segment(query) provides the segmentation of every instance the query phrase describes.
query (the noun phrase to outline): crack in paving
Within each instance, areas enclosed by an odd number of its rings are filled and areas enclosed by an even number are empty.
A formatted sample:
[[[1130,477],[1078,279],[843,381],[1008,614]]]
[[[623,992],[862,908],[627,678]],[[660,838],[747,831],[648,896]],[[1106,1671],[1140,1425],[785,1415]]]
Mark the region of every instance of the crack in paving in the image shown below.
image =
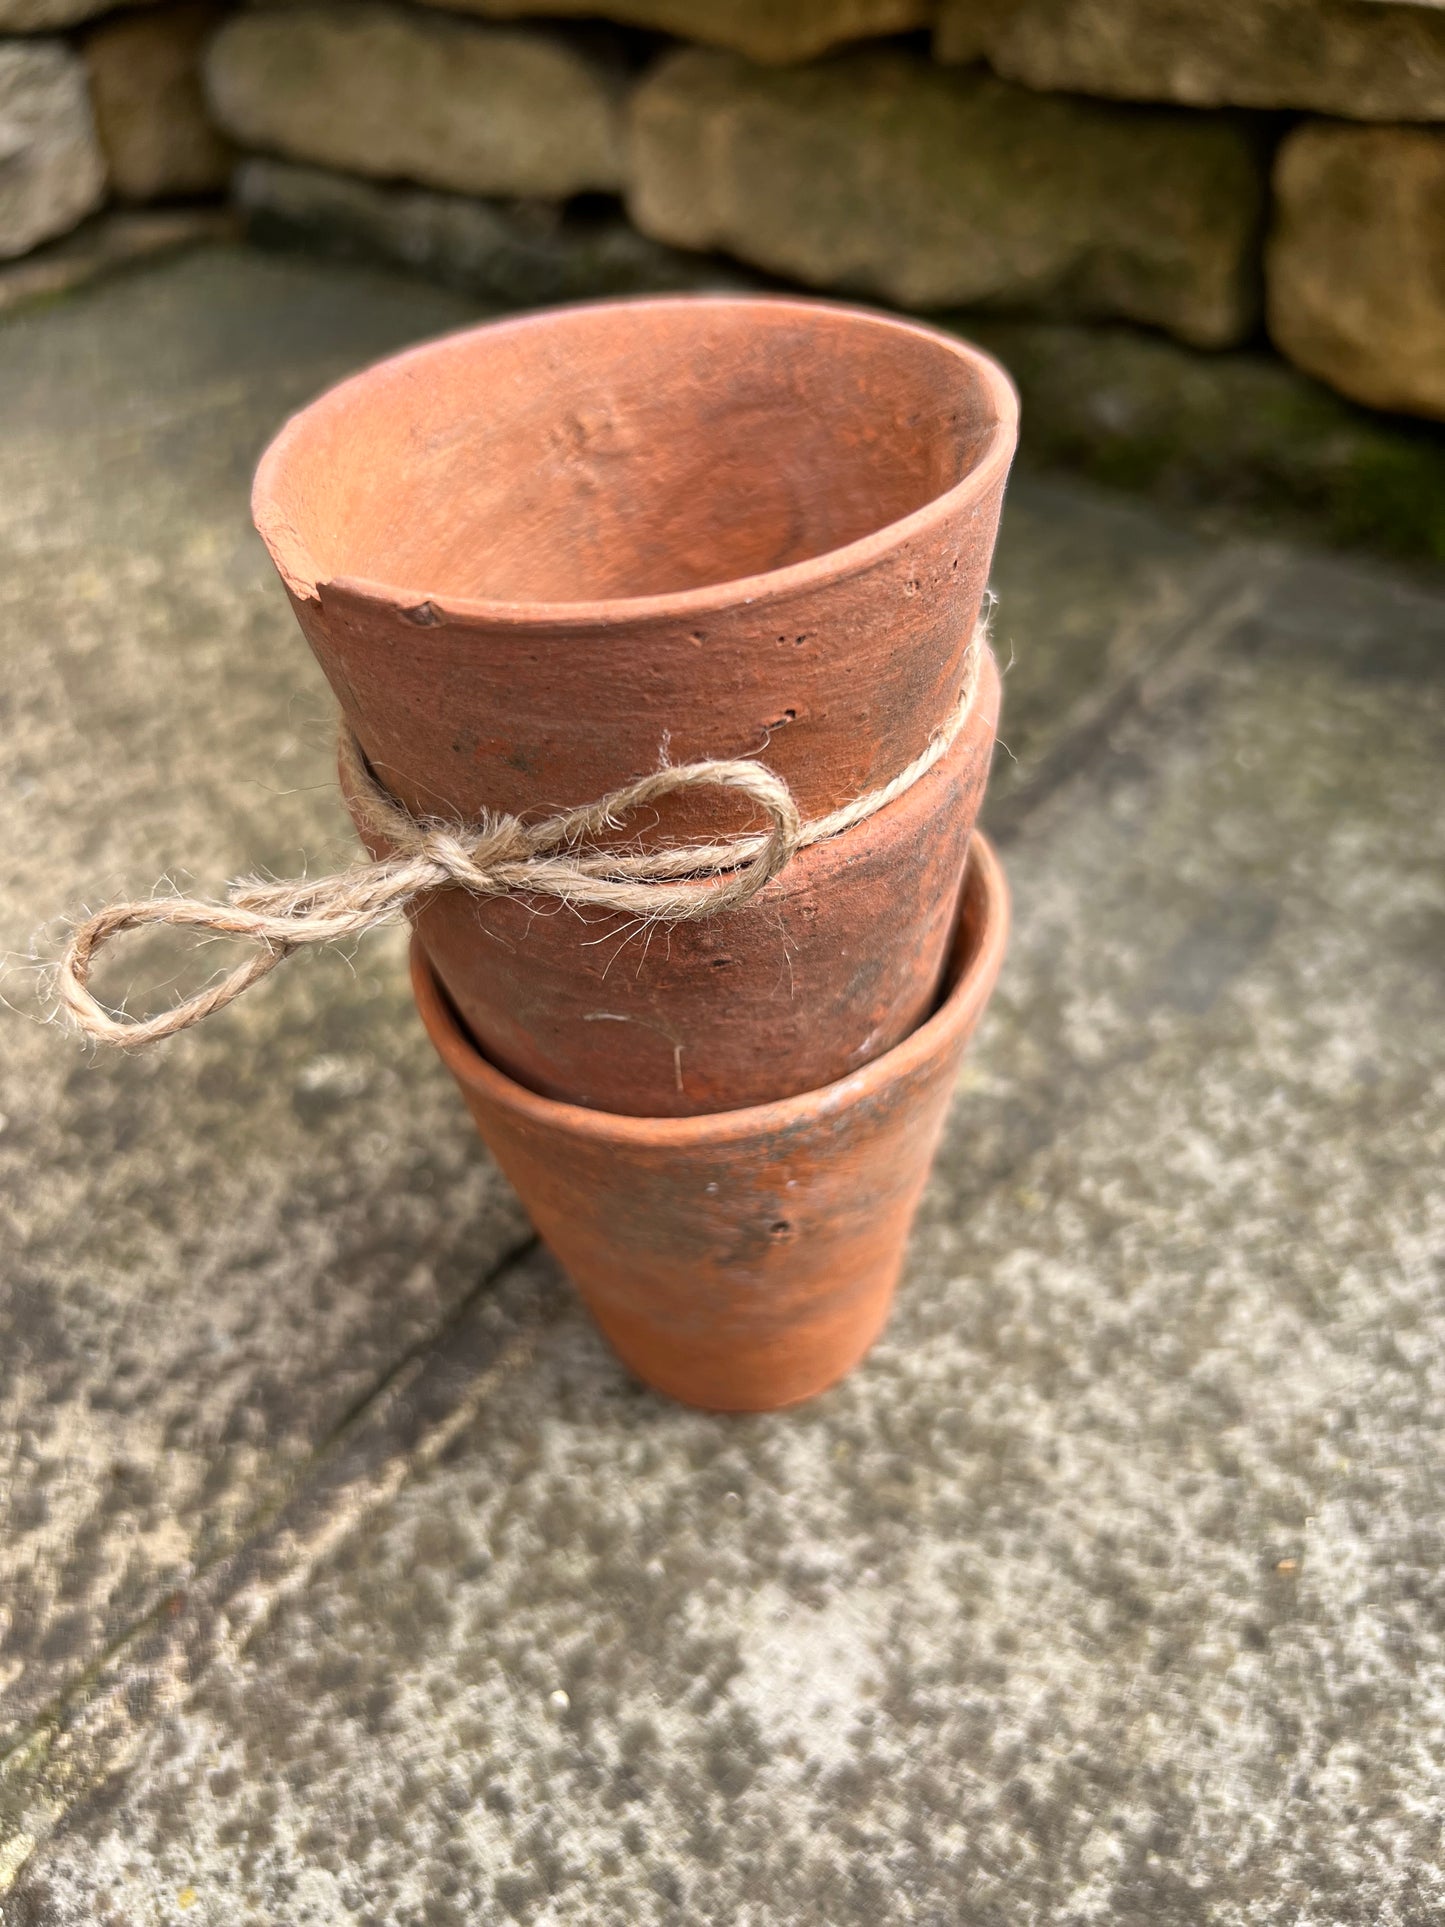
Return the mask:
[[[154,1720],[179,1705],[219,1659],[238,1656],[280,1603],[305,1586],[312,1571],[412,1478],[429,1467],[462,1431],[499,1382],[529,1362],[538,1333],[528,1329],[498,1336],[481,1314],[499,1282],[538,1248],[534,1235],[518,1242],[481,1280],[428,1339],[412,1347],[338,1422],[285,1493],[249,1523],[241,1541],[200,1568],[191,1584],[121,1633],[0,1756],[0,1893],[6,1892],[53,1829],[79,1802],[130,1764]]]

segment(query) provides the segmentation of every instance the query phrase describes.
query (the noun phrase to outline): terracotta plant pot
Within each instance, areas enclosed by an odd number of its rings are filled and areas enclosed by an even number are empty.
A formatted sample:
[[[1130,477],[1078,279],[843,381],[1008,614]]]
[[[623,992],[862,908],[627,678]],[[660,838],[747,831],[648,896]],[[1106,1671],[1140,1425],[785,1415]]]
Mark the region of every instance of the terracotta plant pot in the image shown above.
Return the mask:
[[[1008,895],[1001,867],[983,837],[974,838],[945,998],[935,1013],[896,1048],[840,1082],[784,1101],[716,1115],[666,1120],[612,1115],[559,1103],[525,1090],[488,1063],[467,1039],[419,942],[413,945],[413,987],[426,1029],[464,1094],[482,1136],[623,1362],[654,1388],[684,1402],[715,1410],[765,1411],[807,1399],[850,1370],[884,1324],[963,1051],[995,985],[1008,934]]]
[[[407,352],[341,385],[293,419],[261,461],[253,511],[306,633],[377,776],[417,813],[545,813],[588,802],[670,760],[758,755],[788,782],[805,817],[819,816],[888,781],[920,754],[953,707],[987,577],[1016,426],[1016,397],[999,367],[953,337],[891,317],[819,302],[757,297],[671,297],[566,309],[494,324]],[[919,795],[871,820],[849,855],[817,845],[758,900],[725,921],[635,935],[532,904],[438,897],[422,913],[423,941],[482,1047],[537,1089],[593,1104],[666,1114],[755,1102],[823,1082],[904,1035],[935,991],[950,897],[992,748],[998,685],[988,670],[973,726],[929,784],[938,844],[930,847]],[[645,846],[748,827],[747,807],[711,792],[660,804],[653,819],[628,826]],[[718,1025],[704,1045],[701,1011]]]
[[[261,459],[252,512],[310,641],[375,771],[410,810],[544,812],[584,803],[655,767],[665,741],[673,761],[765,753],[810,817],[887,781],[917,756],[952,705],[987,576],[1017,421],[1017,399],[1001,368],[951,336],[892,317],[816,301],[684,295],[582,306],[502,321],[410,350],[340,384],[291,420]]]
[[[900,799],[854,830],[804,850],[745,907],[698,922],[647,930],[617,913],[567,909],[531,898],[476,899],[457,889],[438,892],[422,905],[415,920],[422,943],[464,1025],[489,1061],[534,1092],[607,1111],[657,1117],[694,1115],[768,1102],[831,1083],[899,1043],[933,1007],[944,974],[959,889],[997,730],[1000,690],[997,668],[988,653],[970,722],[948,755]],[[377,839],[366,838],[374,856],[389,853]]]

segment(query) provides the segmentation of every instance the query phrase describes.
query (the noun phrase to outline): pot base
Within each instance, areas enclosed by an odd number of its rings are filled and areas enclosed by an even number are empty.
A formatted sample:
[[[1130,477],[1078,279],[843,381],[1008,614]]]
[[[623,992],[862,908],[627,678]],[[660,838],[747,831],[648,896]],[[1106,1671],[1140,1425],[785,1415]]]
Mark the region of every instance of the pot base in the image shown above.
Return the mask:
[[[863,1280],[856,1296],[832,1319],[810,1320],[806,1347],[800,1346],[796,1334],[786,1334],[773,1346],[732,1339],[725,1329],[693,1338],[676,1370],[660,1355],[650,1327],[620,1326],[608,1307],[578,1287],[592,1317],[621,1363],[650,1389],[678,1403],[723,1416],[785,1410],[804,1404],[838,1383],[862,1362],[887,1324],[902,1268],[901,1259],[887,1270]]]
[[[463,1030],[418,941],[412,947],[413,988],[424,1025],[462,1091],[485,1142],[621,1360],[653,1389],[684,1403],[713,1411],[764,1412],[803,1402],[841,1378],[861,1359],[886,1322],[914,1214],[931,1166],[962,1054],[997,980],[1008,932],[1008,893],[1002,870],[986,840],[976,835],[962,891],[947,986],[940,1008],[894,1049],[834,1084],[778,1102],[702,1116],[647,1118],[584,1109],[526,1091],[485,1059]]]

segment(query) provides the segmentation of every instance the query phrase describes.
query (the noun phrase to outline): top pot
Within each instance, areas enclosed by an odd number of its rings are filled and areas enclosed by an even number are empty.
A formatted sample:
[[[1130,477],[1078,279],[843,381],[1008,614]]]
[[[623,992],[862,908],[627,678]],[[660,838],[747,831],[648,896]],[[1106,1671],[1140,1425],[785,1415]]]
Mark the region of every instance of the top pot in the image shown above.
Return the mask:
[[[587,305],[494,323],[405,352],[339,385],[290,421],[261,460],[252,511],[306,633],[374,770],[415,813],[540,812],[586,803],[659,764],[760,754],[788,782],[805,817],[823,813],[889,780],[921,752],[953,704],[985,585],[1016,431],[1017,397],[997,364],[949,335],[886,315],[807,300],[689,295]],[[667,801],[637,834],[664,839],[701,826],[718,833],[747,823],[746,805],[712,793]]]

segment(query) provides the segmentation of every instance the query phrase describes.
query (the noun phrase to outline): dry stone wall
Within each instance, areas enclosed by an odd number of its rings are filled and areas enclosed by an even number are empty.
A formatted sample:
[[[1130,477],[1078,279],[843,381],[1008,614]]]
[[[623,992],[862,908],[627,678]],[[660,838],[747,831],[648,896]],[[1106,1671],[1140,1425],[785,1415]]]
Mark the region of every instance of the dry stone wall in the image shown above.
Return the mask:
[[[63,237],[105,201],[179,203],[228,191],[297,234],[340,236],[453,279],[514,284],[569,295],[747,275],[922,310],[1055,323],[1129,323],[1203,351],[1264,344],[1339,394],[1373,409],[1445,421],[1445,6],[1408,0],[907,0],[178,0],[0,0],[0,255],[14,257]]]

